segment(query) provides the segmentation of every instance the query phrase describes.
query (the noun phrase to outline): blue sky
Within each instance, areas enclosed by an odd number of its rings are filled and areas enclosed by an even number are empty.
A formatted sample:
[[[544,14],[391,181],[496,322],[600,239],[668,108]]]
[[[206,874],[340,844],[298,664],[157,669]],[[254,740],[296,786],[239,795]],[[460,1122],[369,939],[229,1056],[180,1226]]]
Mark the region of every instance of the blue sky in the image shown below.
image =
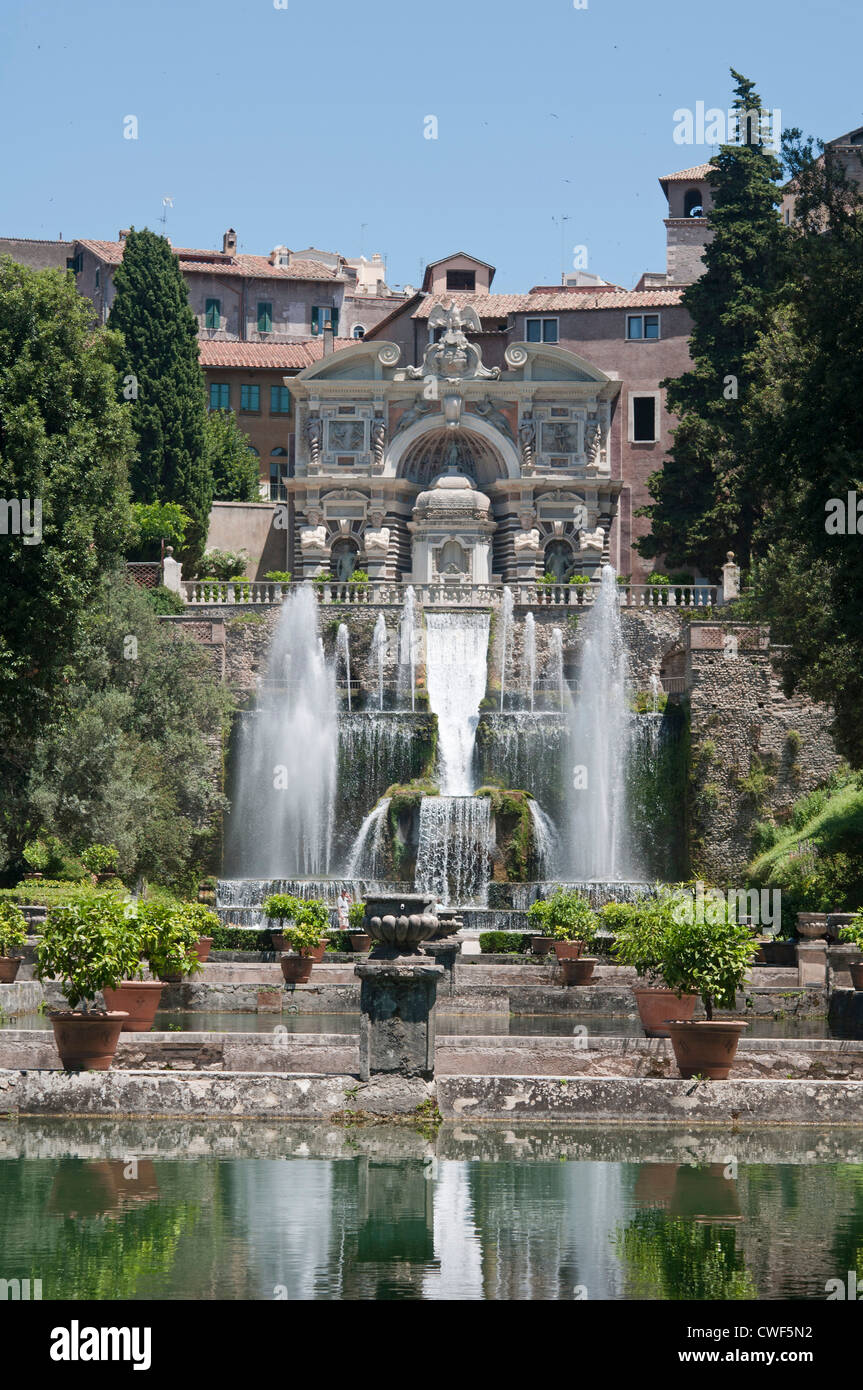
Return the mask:
[[[496,291],[509,292],[559,281],[562,259],[570,266],[573,246],[587,247],[589,269],[628,287],[644,269],[664,270],[664,203],[657,176],[709,159],[710,148],[674,144],[674,110],[731,105],[731,65],[756,81],[765,107],[782,109],[782,122],[828,139],[863,122],[859,72],[863,16],[858,0],[722,0],[588,0],[586,10],[563,0],[289,0],[282,10],[271,0],[147,0],[142,4],[88,0],[49,5],[3,0],[0,16],[0,117],[4,136],[0,236],[116,238],[120,226],[160,226],[162,196],[173,195],[165,229],[176,245],[218,247],[225,227],[236,226],[242,251],[267,254],[274,244],[385,254],[390,284],[416,283],[423,263],[462,248],[497,266]],[[138,118],[138,139],[123,139],[124,117]],[[424,118],[438,119],[438,139],[424,139]]]

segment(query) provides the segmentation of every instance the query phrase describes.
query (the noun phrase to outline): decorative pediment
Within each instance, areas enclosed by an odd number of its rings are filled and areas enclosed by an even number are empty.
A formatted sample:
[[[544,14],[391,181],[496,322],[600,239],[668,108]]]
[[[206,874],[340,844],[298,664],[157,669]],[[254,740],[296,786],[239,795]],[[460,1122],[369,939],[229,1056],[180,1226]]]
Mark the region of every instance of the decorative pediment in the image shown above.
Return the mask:
[[[600,387],[611,383],[611,378],[586,360],[566,349],[545,344],[513,343],[505,351],[505,361],[512,374],[505,379],[519,378],[525,380],[595,383]]]

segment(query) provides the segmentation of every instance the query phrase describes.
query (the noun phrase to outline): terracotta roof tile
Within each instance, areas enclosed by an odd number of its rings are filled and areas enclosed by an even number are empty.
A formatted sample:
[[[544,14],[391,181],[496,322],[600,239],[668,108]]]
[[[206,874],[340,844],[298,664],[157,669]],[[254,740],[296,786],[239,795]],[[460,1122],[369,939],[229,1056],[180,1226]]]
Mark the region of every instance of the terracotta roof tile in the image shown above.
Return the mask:
[[[659,178],[661,184],[674,181],[690,181],[704,179],[714,170],[714,166],[709,163],[691,167]]]
[[[476,296],[452,294],[425,297],[411,316],[418,319],[427,319],[435,304],[446,306],[453,301],[460,307],[474,305],[482,320],[505,318],[510,314],[523,313],[645,308],[676,305],[682,300],[682,288],[644,290],[591,290],[583,295],[574,296],[571,291],[562,289],[523,295],[482,295]]]
[[[308,260],[298,261],[287,267],[273,266],[267,257],[241,254],[227,255],[218,252],[188,248],[172,248],[178,257],[181,270],[188,273],[217,274],[258,278],[281,278],[291,280],[330,281],[343,279],[337,271],[318,262]],[[114,265],[121,263],[124,242],[81,239],[80,245],[90,250],[106,263]]]
[[[199,356],[202,367],[293,369],[301,370],[320,360],[323,354],[323,340],[321,336],[306,340],[295,340],[283,343],[267,343],[212,340],[199,339]],[[335,351],[350,346],[357,346],[356,341],[351,339],[335,339]]]

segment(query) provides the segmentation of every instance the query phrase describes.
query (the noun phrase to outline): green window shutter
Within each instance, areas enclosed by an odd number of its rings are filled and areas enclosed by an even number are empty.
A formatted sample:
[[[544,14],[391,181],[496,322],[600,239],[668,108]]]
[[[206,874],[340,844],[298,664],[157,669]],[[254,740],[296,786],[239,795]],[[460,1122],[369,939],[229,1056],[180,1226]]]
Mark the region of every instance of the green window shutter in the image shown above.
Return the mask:
[[[250,388],[251,402],[250,409],[256,411],[260,411],[260,388],[257,384]]]
[[[230,385],[226,383],[220,385],[220,408],[226,410],[230,410]]]
[[[217,299],[207,299],[205,302],[205,325],[208,330],[218,330],[220,326],[220,301]]]
[[[257,325],[259,332],[268,332],[272,331],[272,304],[269,302],[258,302]]]
[[[216,383],[210,383],[209,390],[209,406],[210,410],[214,410],[218,409],[218,394],[219,388]]]
[[[270,386],[270,413],[276,413],[279,411],[279,386]]]
[[[313,306],[311,310],[311,331],[313,335],[317,335],[320,330],[320,326],[319,319],[320,311],[317,306]]]
[[[331,310],[332,326],[334,336],[338,336],[339,318],[339,313],[338,309],[334,308]]]

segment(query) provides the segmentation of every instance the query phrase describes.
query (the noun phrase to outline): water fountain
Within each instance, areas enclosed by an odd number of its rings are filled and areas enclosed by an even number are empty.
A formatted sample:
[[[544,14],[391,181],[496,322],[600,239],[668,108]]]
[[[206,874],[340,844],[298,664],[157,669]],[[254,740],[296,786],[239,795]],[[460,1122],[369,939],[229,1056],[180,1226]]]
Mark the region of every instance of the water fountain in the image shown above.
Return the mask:
[[[558,707],[562,712],[566,707],[566,698],[568,693],[565,686],[564,667],[563,634],[559,627],[553,627],[551,635],[552,667],[553,675],[557,685],[558,701]]]
[[[382,868],[383,850],[383,833],[390,802],[390,798],[383,798],[379,804],[365,817],[352,847],[346,867],[346,878],[356,879],[361,874],[374,878],[379,876]]]
[[[524,681],[530,712],[534,711],[536,672],[536,645],[535,622],[533,612],[528,612],[525,621],[524,644]]]
[[[383,614],[379,614],[376,620],[372,640],[372,658],[377,671],[378,687],[378,710],[383,712],[384,684],[384,673],[387,642],[387,629]]]
[[[349,714],[352,708],[351,699],[351,671],[349,637],[348,629],[346,623],[340,623],[337,632],[337,656],[341,661],[345,671],[347,690],[347,705]]]
[[[405,593],[399,636],[399,661],[398,684],[399,707],[403,707],[408,691],[411,712],[415,712],[416,664],[419,635],[416,614],[416,599],[414,587],[408,584]]]
[[[234,764],[236,770],[231,813],[226,829],[226,861],[233,873],[264,878],[295,875],[321,877],[330,871],[338,739],[336,688],[333,668],[323,656],[318,634],[318,604],[311,585],[300,587],[284,601],[271,643],[267,676],[255,710],[240,721]]]
[[[514,601],[512,591],[509,586],[504,586],[501,606],[500,623],[500,713],[504,712],[504,702],[506,678],[506,663],[512,637]]]
[[[488,613],[445,612],[428,614],[426,622],[426,668],[430,706],[438,719],[438,728],[441,793],[446,796],[467,796],[473,791],[473,754],[480,704],[485,692],[489,618]]]
[[[486,901],[490,842],[490,806],[488,797],[458,796],[423,797],[420,809],[419,836],[415,879],[417,886],[433,894],[439,902],[446,904],[482,904]]]

